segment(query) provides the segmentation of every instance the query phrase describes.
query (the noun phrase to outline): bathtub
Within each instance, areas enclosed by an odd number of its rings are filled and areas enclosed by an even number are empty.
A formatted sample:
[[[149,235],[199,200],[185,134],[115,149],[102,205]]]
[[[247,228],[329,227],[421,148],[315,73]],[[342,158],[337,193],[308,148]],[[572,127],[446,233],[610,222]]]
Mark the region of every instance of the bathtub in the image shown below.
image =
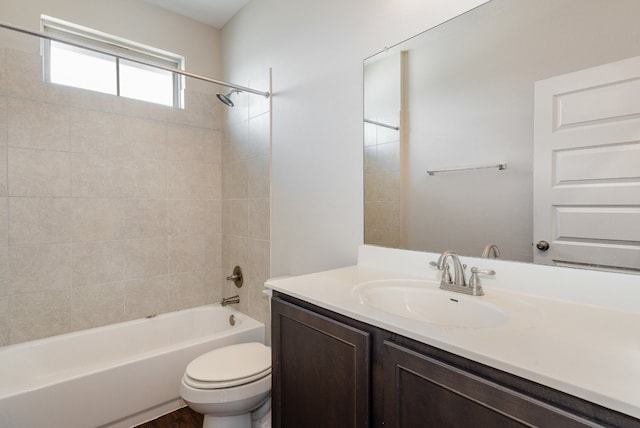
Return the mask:
[[[0,426],[4,428],[40,427],[44,428],[131,427],[185,406],[179,396],[180,381],[186,366],[193,358],[215,348],[236,343],[255,341],[264,343],[265,328],[263,324],[231,308],[215,304],[106,326],[0,348]],[[231,327],[229,319],[233,315],[236,324]]]

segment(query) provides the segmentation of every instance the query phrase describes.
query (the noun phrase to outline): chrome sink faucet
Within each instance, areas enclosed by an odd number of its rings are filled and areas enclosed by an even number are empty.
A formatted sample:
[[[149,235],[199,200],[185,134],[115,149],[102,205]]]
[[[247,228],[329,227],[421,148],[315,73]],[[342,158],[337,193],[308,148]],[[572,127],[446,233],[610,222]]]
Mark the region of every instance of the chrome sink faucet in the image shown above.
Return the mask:
[[[495,271],[491,270],[481,270],[476,267],[471,267],[471,276],[467,284],[465,273],[466,265],[462,264],[457,254],[448,250],[443,252],[439,258],[437,263],[431,262],[431,264],[436,266],[438,270],[443,270],[442,274],[440,288],[445,290],[463,293],[475,296],[483,296],[484,292],[480,282],[479,274],[490,275],[495,275]],[[449,258],[453,264],[454,274],[452,278],[450,271]]]

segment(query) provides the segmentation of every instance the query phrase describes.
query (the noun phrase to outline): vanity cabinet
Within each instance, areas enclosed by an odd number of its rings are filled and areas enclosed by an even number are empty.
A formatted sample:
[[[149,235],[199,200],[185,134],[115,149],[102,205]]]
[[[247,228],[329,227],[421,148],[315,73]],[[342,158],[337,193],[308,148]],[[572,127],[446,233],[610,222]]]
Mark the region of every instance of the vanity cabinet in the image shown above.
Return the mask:
[[[355,427],[400,428],[451,427],[600,427],[640,427],[639,420],[547,387],[327,310],[275,291],[272,303],[273,399],[273,424],[274,428]]]

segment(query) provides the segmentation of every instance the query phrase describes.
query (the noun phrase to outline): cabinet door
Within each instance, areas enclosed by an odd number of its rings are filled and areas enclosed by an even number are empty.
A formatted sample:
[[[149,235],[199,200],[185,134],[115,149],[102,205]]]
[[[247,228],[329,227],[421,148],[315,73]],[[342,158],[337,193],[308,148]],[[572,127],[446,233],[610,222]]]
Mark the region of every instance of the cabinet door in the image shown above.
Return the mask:
[[[599,426],[576,416],[439,361],[389,341],[383,341],[383,365],[384,387],[383,410],[385,427],[411,428],[446,427],[494,427],[499,428],[522,427],[576,427]]]
[[[272,299],[273,394],[273,423],[275,428],[330,428],[363,428],[369,425],[370,334],[331,319],[282,301]]]

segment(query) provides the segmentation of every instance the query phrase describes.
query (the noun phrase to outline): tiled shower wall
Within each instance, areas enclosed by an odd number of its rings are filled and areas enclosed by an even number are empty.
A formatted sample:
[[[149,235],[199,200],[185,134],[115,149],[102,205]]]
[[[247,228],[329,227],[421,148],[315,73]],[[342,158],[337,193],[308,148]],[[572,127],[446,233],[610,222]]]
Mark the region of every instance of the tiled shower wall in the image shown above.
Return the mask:
[[[225,123],[222,150],[222,186],[223,208],[222,212],[223,236],[222,267],[230,275],[235,265],[241,265],[246,280],[244,286],[238,290],[231,282],[224,281],[223,291],[224,297],[239,294],[240,300],[239,309],[269,326],[269,299],[263,292],[264,284],[270,273],[270,185],[271,117],[270,110],[271,100],[261,96],[235,93],[231,96],[236,106],[230,108],[225,106]],[[271,71],[267,71],[248,82],[247,86],[263,91],[270,91]]]
[[[268,171],[268,160],[234,156],[228,174],[234,183],[222,191],[221,107],[214,95],[186,90],[184,110],[42,83],[40,56],[12,49],[0,50],[0,346],[208,303],[221,299],[222,279],[235,260],[258,255],[258,269],[247,269],[251,282],[264,275],[264,257],[268,258],[268,240],[263,225],[235,220],[238,210],[249,219],[268,207],[268,192],[263,188],[250,187],[253,163]],[[225,240],[235,254],[225,258],[222,270],[222,195],[232,203]],[[238,246],[238,233],[246,245]]]
[[[389,247],[400,247],[402,243],[401,182],[400,153],[400,146],[399,131],[371,124],[365,122],[364,133],[364,186],[365,190],[364,201],[364,233],[365,243]],[[394,124],[399,123],[397,116],[375,118],[384,123]]]

